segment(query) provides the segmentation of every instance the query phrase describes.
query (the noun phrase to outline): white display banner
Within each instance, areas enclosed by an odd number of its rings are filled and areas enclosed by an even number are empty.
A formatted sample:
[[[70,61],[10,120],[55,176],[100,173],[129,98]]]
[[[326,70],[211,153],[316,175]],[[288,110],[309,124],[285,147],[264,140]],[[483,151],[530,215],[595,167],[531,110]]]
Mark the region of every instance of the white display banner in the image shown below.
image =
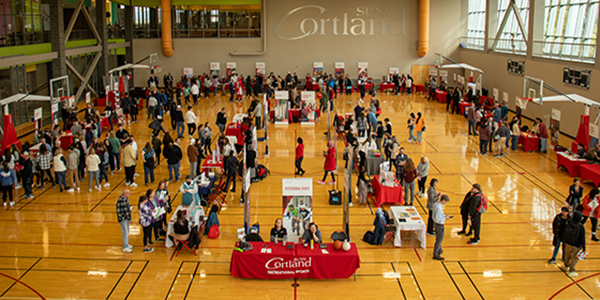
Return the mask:
[[[315,103],[315,92],[313,91],[302,91],[301,94],[301,100],[304,102],[311,103]]]
[[[91,93],[89,92],[87,92],[85,96],[85,99],[87,104],[91,103]]]
[[[434,68],[430,68],[429,71],[429,75],[432,76],[437,77],[438,75],[438,69]]]
[[[323,68],[323,62],[314,62],[313,65],[314,68]]]
[[[448,75],[448,71],[444,70],[440,70],[439,72],[439,76],[443,78],[446,78],[447,80]]]
[[[193,75],[193,68],[183,68],[183,75],[187,77],[192,77]]]
[[[560,121],[561,119],[561,111],[557,109],[554,109],[553,107],[552,112],[552,119],[555,120]]]
[[[345,63],[343,62],[336,62],[335,64],[335,68],[345,68]]]
[[[53,103],[51,106],[51,112],[54,113],[58,112],[59,108],[59,104],[57,103]]]
[[[210,70],[220,70],[220,63],[218,62],[211,62],[210,65]]]
[[[313,192],[313,182],[312,178],[282,178],[282,196],[312,196]]]
[[[34,110],[34,120],[36,120],[36,121],[41,119],[42,117],[42,107],[40,107]]]
[[[503,100],[504,102],[508,102],[509,98],[509,94],[507,92],[503,92]]]
[[[396,67],[392,68],[389,68],[389,74],[391,75],[400,73],[399,72],[399,68],[395,68]]]
[[[599,137],[599,126],[595,124],[591,124],[590,122],[589,127],[589,135],[598,139]]]
[[[263,74],[263,76],[266,72],[266,64],[263,62],[256,62],[255,64],[255,68],[256,74]]]
[[[275,91],[275,99],[287,100],[289,97],[289,92],[287,91]]]
[[[236,69],[236,62],[227,62],[226,65],[227,69]]]
[[[495,100],[499,99],[499,90],[497,88],[493,88],[493,97]]]

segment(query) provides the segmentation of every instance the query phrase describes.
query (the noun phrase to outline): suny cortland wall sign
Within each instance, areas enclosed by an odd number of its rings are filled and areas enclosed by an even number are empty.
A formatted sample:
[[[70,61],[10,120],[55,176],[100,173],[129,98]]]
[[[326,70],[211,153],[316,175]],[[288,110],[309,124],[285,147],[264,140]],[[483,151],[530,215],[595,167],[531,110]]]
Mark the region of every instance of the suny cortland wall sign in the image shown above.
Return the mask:
[[[295,8],[289,11],[280,18],[274,27],[274,35],[279,38],[285,40],[299,40],[314,35],[354,36],[381,35],[389,34],[395,36],[400,34],[405,35],[405,20],[404,16],[405,8],[397,9],[393,11],[387,8],[373,7],[358,7],[351,13],[342,13],[341,15],[329,16],[326,13],[327,9],[321,6],[315,5],[306,5]],[[284,36],[281,31],[282,25],[292,16],[297,13],[301,13],[313,15],[318,11],[322,18],[307,17],[299,21],[297,25],[291,24],[292,27],[299,28],[300,34],[293,36]]]

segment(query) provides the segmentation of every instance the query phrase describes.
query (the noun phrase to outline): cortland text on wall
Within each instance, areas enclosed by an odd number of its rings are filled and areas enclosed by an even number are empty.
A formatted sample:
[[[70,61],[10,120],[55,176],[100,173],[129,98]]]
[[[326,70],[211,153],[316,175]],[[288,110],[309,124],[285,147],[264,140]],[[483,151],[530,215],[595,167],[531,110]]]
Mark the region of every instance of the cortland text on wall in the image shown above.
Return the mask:
[[[357,7],[353,13],[342,13],[341,15],[329,16],[326,14],[327,8],[317,5],[304,5],[291,10],[284,14],[278,21],[274,27],[274,35],[279,38],[285,40],[299,40],[316,34],[321,35],[350,36],[384,35],[389,34],[395,36],[400,34],[405,35],[405,7],[392,10],[388,8],[374,7]],[[287,36],[281,32],[282,25],[295,14],[299,14],[301,16],[307,15],[297,25],[301,33],[295,36]],[[312,16],[316,13],[315,9],[319,11],[321,18],[313,18]]]

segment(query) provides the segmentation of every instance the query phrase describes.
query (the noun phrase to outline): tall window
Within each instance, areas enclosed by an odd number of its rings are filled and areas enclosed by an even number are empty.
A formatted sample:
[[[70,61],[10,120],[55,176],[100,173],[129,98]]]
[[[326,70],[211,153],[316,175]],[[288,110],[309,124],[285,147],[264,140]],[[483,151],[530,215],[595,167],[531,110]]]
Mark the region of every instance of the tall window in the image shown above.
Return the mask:
[[[467,25],[468,29],[467,36],[467,48],[484,50],[484,44],[486,16],[486,1],[476,0],[469,0],[468,5],[468,20]]]
[[[505,24],[504,28],[501,28],[502,22],[506,14],[510,0],[498,0],[498,23],[497,32],[500,31],[499,40],[494,50],[502,52],[510,52],[520,54],[525,54],[527,49],[527,48],[523,34],[527,34],[529,19],[529,0],[516,0],[515,3],[518,10],[517,12],[522,20],[524,32],[521,29],[516,18],[515,13],[511,12]]]
[[[596,50],[596,40],[598,17],[599,0],[545,0],[545,7],[543,47],[542,56],[569,60],[594,62]]]

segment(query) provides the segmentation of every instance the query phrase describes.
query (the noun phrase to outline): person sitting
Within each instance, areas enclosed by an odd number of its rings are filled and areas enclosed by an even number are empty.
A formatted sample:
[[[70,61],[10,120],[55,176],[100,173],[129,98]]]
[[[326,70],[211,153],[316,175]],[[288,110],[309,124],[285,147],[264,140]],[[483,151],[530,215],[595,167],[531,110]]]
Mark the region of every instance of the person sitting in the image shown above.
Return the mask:
[[[308,230],[304,232],[303,236],[302,237],[303,243],[308,243],[312,240],[315,243],[321,243],[322,241],[322,237],[321,232],[318,228],[316,224],[311,222],[309,225]]]
[[[245,239],[249,242],[263,242],[263,240],[260,236],[259,233],[259,229],[258,224],[254,224],[256,225],[252,225],[250,229],[250,233],[246,235]]]
[[[287,241],[287,231],[285,227],[283,227],[283,222],[281,218],[277,218],[275,222],[274,226],[271,230],[270,235],[270,242],[276,242],[274,243]]]
[[[592,146],[587,156],[587,158],[589,161],[589,163],[596,163],[596,164],[600,163],[600,148],[597,146]]]
[[[190,235],[190,231],[188,221],[183,215],[183,210],[178,210],[176,216],[176,220],[172,227],[174,232],[169,234],[169,237],[173,239],[175,246],[179,246],[179,241],[187,241]]]
[[[196,183],[191,176],[192,175],[187,175],[186,178],[185,182],[181,185],[180,190],[182,194],[182,205],[191,205],[193,201],[197,207],[200,205],[200,199],[198,193],[198,187]]]

